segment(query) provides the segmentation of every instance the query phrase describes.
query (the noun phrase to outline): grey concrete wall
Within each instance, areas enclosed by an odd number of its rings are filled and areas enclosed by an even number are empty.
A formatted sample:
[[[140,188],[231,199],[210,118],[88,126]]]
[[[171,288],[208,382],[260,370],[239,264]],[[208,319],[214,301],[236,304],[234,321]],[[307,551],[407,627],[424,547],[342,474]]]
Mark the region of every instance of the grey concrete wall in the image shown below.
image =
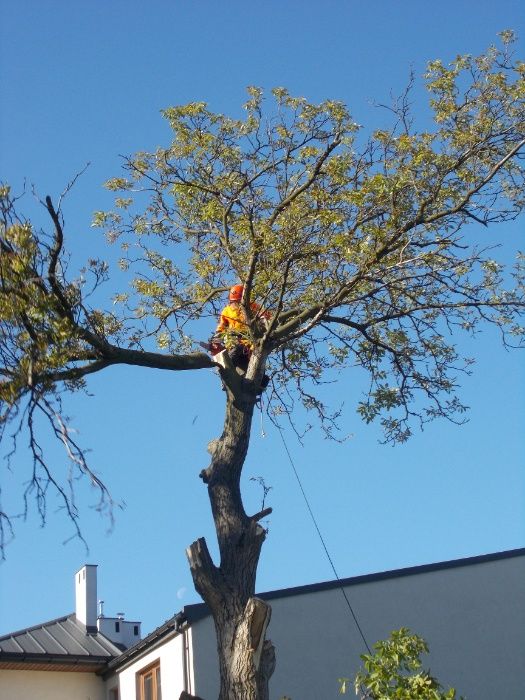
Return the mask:
[[[525,556],[511,558],[351,585],[345,589],[369,644],[387,637],[391,630],[406,626],[427,640],[431,651],[426,664],[446,687],[452,685],[469,700],[522,700],[525,696]],[[277,668],[271,682],[271,699],[278,700],[285,695],[295,700],[326,700],[340,698],[337,678],[353,677],[360,664],[359,656],[365,649],[339,588],[272,599],[273,613],[268,635],[277,646]],[[195,691],[207,700],[217,698],[217,670],[214,632],[211,620],[206,618],[193,626]],[[347,697],[355,697],[352,690]]]
[[[219,676],[215,630],[211,617],[207,617],[191,625],[192,633],[192,651],[194,687],[193,692],[194,694],[207,700],[214,700],[218,697],[219,691],[219,684],[218,680]]]

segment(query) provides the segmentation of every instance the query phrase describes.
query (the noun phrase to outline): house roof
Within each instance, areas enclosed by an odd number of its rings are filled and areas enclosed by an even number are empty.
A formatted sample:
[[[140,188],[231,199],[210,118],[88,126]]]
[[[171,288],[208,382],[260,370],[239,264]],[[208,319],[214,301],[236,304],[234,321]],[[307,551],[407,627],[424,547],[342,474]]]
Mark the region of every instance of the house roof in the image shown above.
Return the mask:
[[[525,555],[525,548],[517,549],[436,563],[416,566],[376,573],[282,589],[256,594],[260,598],[268,600],[321,591],[384,580],[429,573],[437,571],[481,564]],[[210,614],[208,606],[204,603],[198,603],[184,606],[183,610],[152,631],[149,635],[138,642],[109,663],[107,668],[108,672],[114,672],[121,669],[143,654],[148,652],[171,637],[182,631],[185,625],[190,625],[204,618]]]
[[[525,555],[525,548],[511,550],[429,564],[421,565],[340,579],[275,590],[255,594],[264,600],[269,600],[311,593],[344,587],[409,576],[425,574],[438,571],[486,563]],[[184,619],[190,624],[205,617],[210,613],[206,603],[197,603],[184,606],[182,613]]]
[[[175,636],[181,631],[182,626],[186,621],[183,613],[178,613],[167,620],[148,635],[126,650],[120,655],[109,662],[106,669],[109,674],[117,668],[121,669],[141,655],[143,653],[152,651],[157,646],[167,641],[170,637]]]
[[[73,614],[0,637],[0,668],[35,670],[50,669],[56,670],[103,671],[110,674],[121,669],[143,654],[148,652],[171,637],[176,635],[185,627],[209,615],[209,609],[203,602],[187,606],[133,646],[124,651],[99,632],[88,631],[84,625],[77,621]],[[256,594],[267,600],[333,589],[342,586],[349,586],[461,567],[481,564],[525,555],[525,548],[508,551],[370,574],[277,590]]]
[[[0,637],[0,668],[43,668],[48,669],[52,666],[54,670],[67,666],[67,670],[100,670],[112,659],[121,654],[121,649],[99,632],[88,632],[85,626],[77,620],[75,613]]]

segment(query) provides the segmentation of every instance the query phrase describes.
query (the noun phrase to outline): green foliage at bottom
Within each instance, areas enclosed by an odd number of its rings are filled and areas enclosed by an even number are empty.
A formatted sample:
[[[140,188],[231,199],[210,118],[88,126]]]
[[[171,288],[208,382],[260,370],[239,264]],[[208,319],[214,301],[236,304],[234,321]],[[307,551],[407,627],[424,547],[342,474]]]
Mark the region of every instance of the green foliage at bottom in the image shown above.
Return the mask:
[[[410,632],[409,628],[402,628],[391,633],[388,639],[374,644],[374,653],[361,656],[364,665],[357,674],[353,684],[357,696],[362,700],[465,700],[457,697],[455,689],[446,690],[428,671],[422,669],[421,655],[429,651],[428,646],[424,639]],[[345,694],[351,687],[350,679],[340,677],[340,693]]]

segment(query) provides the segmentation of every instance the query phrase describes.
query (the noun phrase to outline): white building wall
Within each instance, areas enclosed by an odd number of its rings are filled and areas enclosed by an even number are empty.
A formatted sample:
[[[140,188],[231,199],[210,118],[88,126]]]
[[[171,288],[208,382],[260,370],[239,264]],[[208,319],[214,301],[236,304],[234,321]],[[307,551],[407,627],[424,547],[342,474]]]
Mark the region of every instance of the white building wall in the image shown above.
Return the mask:
[[[470,700],[523,700],[525,689],[525,556],[510,558],[347,586],[346,592],[369,644],[387,637],[391,630],[406,626],[427,640],[432,653],[423,660],[443,685],[454,687]],[[272,618],[268,632],[277,649],[277,667],[270,683],[270,698],[276,700],[287,695],[294,700],[340,699],[338,677],[353,678],[360,665],[359,655],[366,651],[339,588],[271,600]],[[213,622],[208,618],[193,624],[195,692],[207,700],[218,696],[218,680]]]
[[[105,682],[106,692],[105,698],[109,698],[110,690],[118,685],[120,700],[136,700],[136,682],[137,674],[160,659],[160,668],[162,697],[168,699],[178,699],[184,687],[184,673],[183,654],[184,650],[183,635],[178,635],[142,657]]]
[[[97,624],[98,631],[110,639],[113,643],[122,645],[127,648],[137,643],[141,639],[140,632],[141,623],[137,622],[127,621],[121,618],[98,617]]]
[[[104,681],[93,673],[70,672],[0,670],[0,700],[106,700]]]

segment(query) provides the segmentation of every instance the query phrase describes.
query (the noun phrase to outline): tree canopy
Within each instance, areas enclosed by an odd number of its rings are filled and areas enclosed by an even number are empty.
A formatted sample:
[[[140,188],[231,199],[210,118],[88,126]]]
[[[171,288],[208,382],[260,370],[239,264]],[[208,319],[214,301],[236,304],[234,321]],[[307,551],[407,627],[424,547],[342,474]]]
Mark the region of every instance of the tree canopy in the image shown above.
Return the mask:
[[[387,126],[366,136],[343,103],[329,100],[314,105],[282,88],[273,89],[273,107],[267,107],[262,90],[251,86],[243,119],[213,113],[204,102],[163,110],[174,136],[167,146],[125,158],[123,176],[108,180],[107,187],[117,193],[114,211],[96,211],[92,225],[103,228],[110,242],[121,246],[122,287],[103,305],[100,286],[110,278],[110,267],[102,259],[89,259],[82,270],[70,274],[64,242],[62,204],[45,199],[51,231],[38,230],[18,212],[19,206],[6,185],[0,191],[0,376],[1,430],[17,436],[23,424],[28,425],[34,458],[33,488],[42,504],[50,481],[60,490],[46,464],[33,428],[35,412],[44,414],[78,469],[98,484],[104,507],[109,496],[93,474],[61,415],[61,392],[82,389],[88,375],[120,362],[177,371],[215,366],[198,345],[230,283],[245,284],[244,304],[255,358],[247,382],[265,370],[273,378],[269,392],[272,415],[292,414],[296,397],[318,414],[327,433],[333,435],[333,417],[314,390],[331,370],[360,367],[369,375],[369,393],[354,398],[364,421],[381,420],[387,441],[406,441],[414,425],[439,416],[460,421],[464,407],[456,393],[458,372],[467,370],[470,360],[459,355],[454,334],[458,329],[473,334],[481,323],[499,327],[504,343],[520,344],[524,332],[519,320],[524,306],[522,258],[511,271],[503,268],[479,226],[515,219],[524,205],[525,64],[512,56],[512,33],[504,32],[502,46],[477,57],[459,56],[449,65],[433,60],[425,75],[433,121],[432,128],[418,131],[411,113],[410,89],[390,108]],[[248,301],[255,300],[271,314],[268,325],[258,324]]]
[[[413,127],[407,93],[394,108],[394,124],[364,140],[344,104],[332,101],[314,105],[274,88],[275,109],[266,117],[261,89],[250,87],[245,120],[212,113],[203,102],[164,110],[175,137],[169,146],[125,160],[126,178],[111,179],[107,186],[120,192],[116,212],[96,214],[95,221],[106,228],[110,240],[125,239],[123,266],[145,263],[132,282],[136,293],[128,311],[148,321],[133,340],[139,343],[152,332],[159,346],[175,353],[191,349],[190,321],[214,310],[217,294],[238,279],[274,316],[261,342],[268,351],[277,409],[290,410],[288,387],[294,383],[307,407],[317,409],[323,420],[328,415],[307,385],[322,379],[325,369],[349,365],[362,367],[370,374],[370,392],[357,408],[367,422],[381,416],[387,440],[405,440],[410,434],[410,417],[417,414],[423,422],[438,415],[453,418],[464,409],[454,392],[456,374],[462,365],[449,331],[458,327],[473,333],[481,320],[495,323],[511,341],[523,331],[515,319],[523,305],[522,277],[517,275],[515,287],[504,288],[502,269],[481,236],[462,230],[471,221],[487,224],[514,218],[523,206],[523,63],[512,64],[507,55],[492,48],[482,57],[459,56],[449,68],[438,61],[430,63],[426,77],[435,124],[433,131],[417,132]],[[143,193],[148,206],[137,210]],[[121,211],[134,207],[130,218]]]

